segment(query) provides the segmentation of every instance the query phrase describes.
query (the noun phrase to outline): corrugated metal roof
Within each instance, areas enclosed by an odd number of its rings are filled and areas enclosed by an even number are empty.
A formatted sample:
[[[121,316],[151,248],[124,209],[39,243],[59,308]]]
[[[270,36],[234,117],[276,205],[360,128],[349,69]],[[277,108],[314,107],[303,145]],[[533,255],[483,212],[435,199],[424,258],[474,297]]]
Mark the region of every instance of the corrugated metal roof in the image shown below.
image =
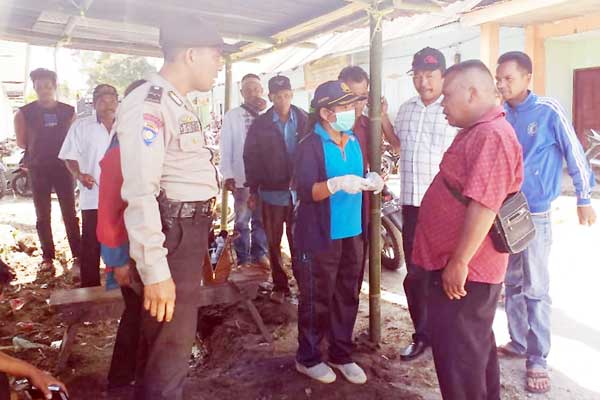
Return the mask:
[[[237,45],[240,51],[235,57],[240,58],[253,56],[271,48],[310,39],[315,35],[336,30],[345,30],[366,24],[368,19],[365,9],[370,1],[357,0],[127,0],[0,0],[0,39],[24,41],[37,45],[54,46],[58,44],[65,47],[153,56],[160,55],[158,44],[158,27],[165,16],[174,17],[195,16],[207,19],[214,23],[230,43]],[[381,0],[380,8],[387,10],[389,16],[405,15],[446,5],[455,0]]]

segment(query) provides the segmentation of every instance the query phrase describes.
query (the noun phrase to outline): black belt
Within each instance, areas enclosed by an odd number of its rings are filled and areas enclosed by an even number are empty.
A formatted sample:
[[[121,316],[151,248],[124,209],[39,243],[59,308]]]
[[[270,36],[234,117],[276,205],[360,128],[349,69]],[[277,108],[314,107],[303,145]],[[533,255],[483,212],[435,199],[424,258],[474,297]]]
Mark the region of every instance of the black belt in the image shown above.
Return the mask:
[[[216,198],[212,198],[206,201],[186,202],[181,202],[165,199],[159,199],[161,216],[164,218],[192,218],[200,216],[213,217]]]

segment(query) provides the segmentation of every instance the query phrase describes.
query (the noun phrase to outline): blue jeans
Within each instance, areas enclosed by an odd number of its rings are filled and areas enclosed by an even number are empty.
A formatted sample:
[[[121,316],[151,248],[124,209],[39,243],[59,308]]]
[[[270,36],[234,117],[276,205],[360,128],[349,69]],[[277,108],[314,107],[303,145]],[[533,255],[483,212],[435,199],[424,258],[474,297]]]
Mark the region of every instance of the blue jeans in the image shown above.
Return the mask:
[[[546,368],[551,339],[551,301],[549,293],[549,257],[552,241],[552,233],[550,212],[533,215],[533,220],[536,230],[536,236],[527,249],[520,253],[510,256],[507,273],[505,279],[505,304],[512,349],[527,356],[527,369],[536,366]]]
[[[234,242],[234,246],[237,254],[238,264],[241,264],[256,261],[267,254],[267,241],[262,222],[262,213],[260,200],[254,212],[247,207],[247,202],[249,195],[249,188],[236,188],[233,194],[234,198],[235,224],[235,231],[239,233],[239,237]]]

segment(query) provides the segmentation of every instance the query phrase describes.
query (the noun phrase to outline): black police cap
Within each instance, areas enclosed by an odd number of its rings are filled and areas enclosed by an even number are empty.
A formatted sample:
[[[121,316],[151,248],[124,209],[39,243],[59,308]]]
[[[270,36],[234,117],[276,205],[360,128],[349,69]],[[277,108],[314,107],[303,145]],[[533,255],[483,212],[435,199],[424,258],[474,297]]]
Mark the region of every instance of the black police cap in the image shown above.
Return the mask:
[[[203,19],[191,17],[184,17],[180,18],[170,18],[162,22],[160,28],[159,43],[162,48],[181,48],[204,47],[214,47],[222,49],[224,51],[230,51],[234,49],[233,47],[225,44],[223,38],[216,28],[213,24]]]

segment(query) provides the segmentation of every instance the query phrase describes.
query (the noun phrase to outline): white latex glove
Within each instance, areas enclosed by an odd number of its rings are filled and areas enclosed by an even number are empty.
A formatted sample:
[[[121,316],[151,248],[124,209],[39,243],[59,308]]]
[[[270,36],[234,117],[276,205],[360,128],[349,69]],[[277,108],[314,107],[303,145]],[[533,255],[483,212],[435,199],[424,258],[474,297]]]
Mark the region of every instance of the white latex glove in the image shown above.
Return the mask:
[[[369,189],[369,183],[366,179],[359,176],[353,175],[345,175],[342,176],[331,178],[327,181],[327,186],[330,192],[333,194],[341,190],[346,192],[350,194],[356,194]]]
[[[367,190],[374,191],[375,194],[379,194],[383,189],[385,184],[383,179],[378,173],[374,172],[369,172],[366,176],[366,180],[367,180],[369,184],[369,189]]]

